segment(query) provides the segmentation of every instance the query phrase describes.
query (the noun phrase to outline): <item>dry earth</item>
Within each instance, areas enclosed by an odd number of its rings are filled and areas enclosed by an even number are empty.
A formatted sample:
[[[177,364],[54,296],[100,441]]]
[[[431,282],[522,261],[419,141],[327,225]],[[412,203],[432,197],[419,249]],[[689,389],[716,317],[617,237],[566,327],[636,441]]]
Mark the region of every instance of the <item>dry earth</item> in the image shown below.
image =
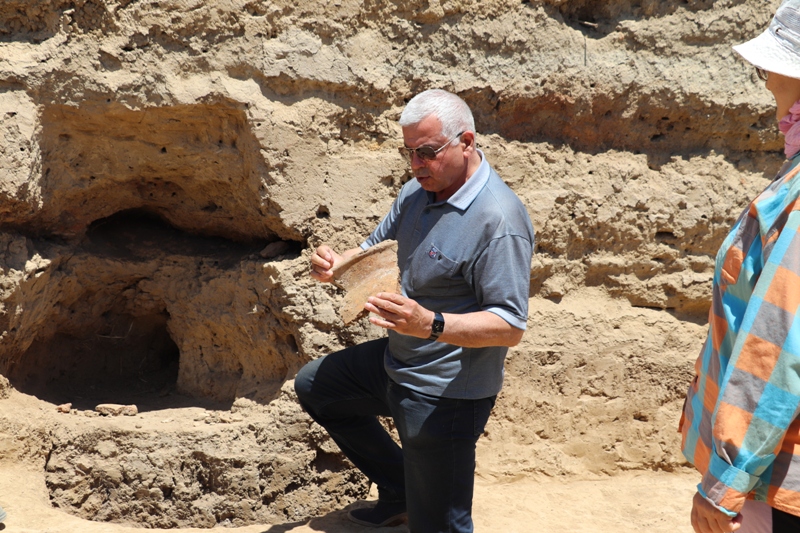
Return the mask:
[[[346,327],[336,313],[343,296],[337,287],[318,285],[307,277],[309,251],[324,241],[340,249],[356,245],[376,225],[409,173],[395,151],[401,135],[396,120],[406,100],[425,88],[440,87],[459,93],[474,109],[480,143],[491,163],[527,205],[537,231],[527,335],[508,357],[505,387],[479,448],[476,520],[479,531],[685,531],[694,477],[684,466],[675,429],[682,400],[703,338],[715,250],[744,205],[768,182],[782,161],[770,95],[729,47],[759,33],[779,3],[775,0],[343,0],[302,2],[246,0],[0,0],[0,311],[0,502],[9,512],[9,530],[57,532],[231,526],[246,531],[352,531],[338,510],[369,495],[370,487],[296,404],[291,385],[297,368],[326,352],[382,334],[362,319]],[[101,418],[92,408],[105,402],[137,404],[139,415]],[[65,401],[73,405],[69,414],[55,411]]]

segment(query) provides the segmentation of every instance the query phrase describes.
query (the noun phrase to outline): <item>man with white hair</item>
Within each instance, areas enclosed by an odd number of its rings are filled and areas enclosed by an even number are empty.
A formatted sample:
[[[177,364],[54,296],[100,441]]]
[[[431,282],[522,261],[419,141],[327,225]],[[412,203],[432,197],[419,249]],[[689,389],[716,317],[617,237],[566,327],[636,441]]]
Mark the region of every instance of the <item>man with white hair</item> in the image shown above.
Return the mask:
[[[428,90],[411,99],[400,117],[405,145],[399,151],[409,160],[415,178],[404,185],[388,214],[360,247],[339,254],[322,244],[311,257],[312,278],[330,283],[333,267],[345,259],[386,239],[397,240],[402,294],[377,293],[364,306],[371,313],[370,322],[387,330],[388,337],[353,346],[308,363],[296,376],[295,386],[301,406],[326,430],[348,458],[378,487],[379,499],[376,506],[351,510],[348,517],[358,524],[379,527],[407,520],[413,533],[473,532],[472,508],[476,445],[502,385],[504,358],[509,347],[518,344],[526,328],[531,260],[534,241],[533,229],[524,205],[491,167],[475,143],[475,128],[471,110],[460,97],[442,90]],[[403,447],[397,446],[375,417],[392,416]]]

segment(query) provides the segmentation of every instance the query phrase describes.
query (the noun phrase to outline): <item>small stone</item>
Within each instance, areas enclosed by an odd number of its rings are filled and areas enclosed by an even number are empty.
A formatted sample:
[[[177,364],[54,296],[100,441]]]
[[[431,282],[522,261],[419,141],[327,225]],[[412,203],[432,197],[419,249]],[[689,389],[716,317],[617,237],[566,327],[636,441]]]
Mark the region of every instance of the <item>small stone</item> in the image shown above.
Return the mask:
[[[285,253],[289,250],[290,246],[288,242],[284,241],[277,241],[269,244],[261,251],[259,255],[263,258],[268,259],[272,258]]]
[[[9,381],[5,376],[0,375],[0,399],[4,399],[9,397],[12,386]],[[3,332],[4,335],[7,332]]]
[[[134,405],[108,404],[98,404],[95,409],[98,413],[105,415],[117,416],[121,415],[130,416],[135,416],[138,412],[138,408]]]
[[[58,405],[56,408],[57,412],[62,413],[70,413],[72,405],[71,403],[63,403],[65,404]]]
[[[242,396],[235,399],[231,407],[231,412],[236,412],[242,410],[253,408],[255,408],[259,405],[254,401]]]

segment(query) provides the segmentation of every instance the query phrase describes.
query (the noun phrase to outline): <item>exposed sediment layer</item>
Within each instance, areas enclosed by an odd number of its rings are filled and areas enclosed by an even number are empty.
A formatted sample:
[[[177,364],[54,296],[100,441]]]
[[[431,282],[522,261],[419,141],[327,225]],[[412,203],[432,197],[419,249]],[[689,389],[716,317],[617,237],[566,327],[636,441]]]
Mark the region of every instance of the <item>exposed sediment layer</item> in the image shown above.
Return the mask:
[[[483,440],[481,470],[500,477],[526,471],[548,474],[610,473],[637,468],[674,469],[681,461],[675,429],[680,403],[703,335],[715,250],[743,206],[778,170],[781,144],[769,94],[729,47],[760,32],[778,3],[749,0],[482,1],[454,0],[295,2],[168,0],[13,0],[0,6],[0,247],[0,374],[10,379],[0,411],[8,429],[1,456],[29,464],[45,475],[54,505],[79,516],[156,527],[210,526],[300,520],[364,495],[367,485],[295,404],[289,380],[303,363],[343,346],[382,334],[363,320],[344,327],[336,312],[342,296],[335,287],[316,284],[307,276],[310,250],[324,241],[339,249],[356,246],[377,223],[410,173],[395,151],[402,135],[396,120],[409,97],[426,88],[441,87],[459,93],[475,111],[479,144],[492,164],[524,201],[537,228],[537,253],[531,265],[531,314],[525,339],[508,357],[507,383]],[[124,429],[107,427],[87,413],[93,403],[119,402],[124,394],[141,409]],[[73,401],[75,415],[21,417],[12,412],[22,392],[49,403]],[[266,245],[284,241],[274,258],[259,255]]]

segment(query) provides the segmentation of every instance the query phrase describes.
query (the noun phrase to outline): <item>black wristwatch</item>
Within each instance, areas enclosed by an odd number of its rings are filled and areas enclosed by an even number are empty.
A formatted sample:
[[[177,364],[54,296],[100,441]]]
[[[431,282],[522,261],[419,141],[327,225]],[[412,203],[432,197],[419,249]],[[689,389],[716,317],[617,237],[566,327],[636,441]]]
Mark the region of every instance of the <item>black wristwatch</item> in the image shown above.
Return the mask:
[[[428,338],[428,340],[437,340],[443,331],[445,324],[444,319],[442,314],[436,311],[434,318],[431,328],[431,334]]]

